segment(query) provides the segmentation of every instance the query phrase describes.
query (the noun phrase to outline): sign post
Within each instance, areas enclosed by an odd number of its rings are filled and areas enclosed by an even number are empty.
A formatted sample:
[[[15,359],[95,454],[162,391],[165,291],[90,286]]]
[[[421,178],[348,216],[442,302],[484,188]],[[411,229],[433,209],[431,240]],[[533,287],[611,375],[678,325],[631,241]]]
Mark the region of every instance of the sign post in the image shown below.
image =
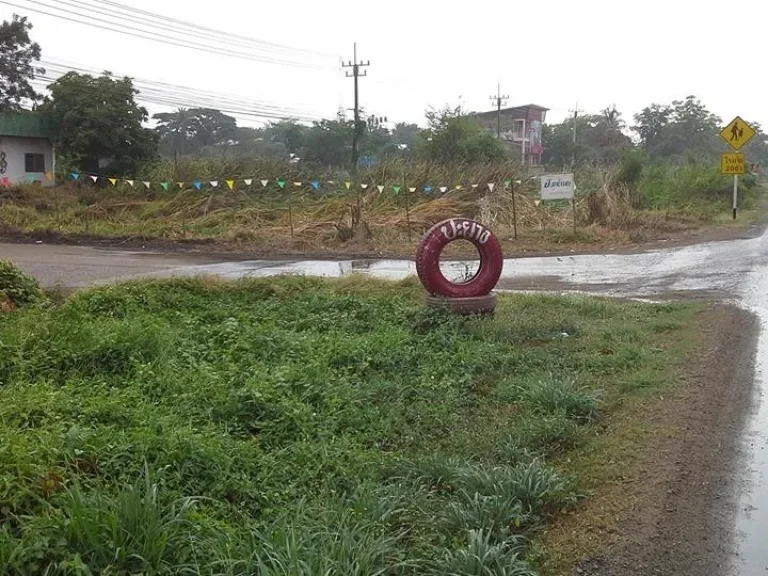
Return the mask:
[[[738,116],[733,121],[723,128],[719,135],[736,153],[728,153],[722,155],[721,164],[721,173],[733,175],[733,219],[735,220],[737,216],[738,204],[738,174],[745,174],[745,160],[743,155],[737,152],[755,136],[756,132],[750,125]]]
[[[576,210],[574,174],[567,174],[545,175],[541,176],[541,201],[556,200],[570,200],[572,205],[574,233],[576,230]]]

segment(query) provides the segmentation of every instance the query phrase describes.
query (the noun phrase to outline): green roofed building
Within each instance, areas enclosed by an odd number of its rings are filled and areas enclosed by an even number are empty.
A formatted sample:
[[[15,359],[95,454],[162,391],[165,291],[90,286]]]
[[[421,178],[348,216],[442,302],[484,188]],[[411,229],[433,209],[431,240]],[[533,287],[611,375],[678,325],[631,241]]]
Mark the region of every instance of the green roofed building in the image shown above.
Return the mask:
[[[36,112],[23,111],[0,113],[0,184],[7,186],[13,184],[37,182],[44,186],[54,186],[55,155],[50,124],[47,118]]]

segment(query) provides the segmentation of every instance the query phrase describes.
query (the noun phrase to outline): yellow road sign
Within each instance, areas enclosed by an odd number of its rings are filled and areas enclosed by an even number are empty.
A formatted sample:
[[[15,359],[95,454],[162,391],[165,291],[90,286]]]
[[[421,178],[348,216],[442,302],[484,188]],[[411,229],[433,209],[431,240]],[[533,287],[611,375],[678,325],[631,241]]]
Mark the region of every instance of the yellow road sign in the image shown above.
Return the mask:
[[[746,166],[744,154],[739,153],[726,153],[722,155],[721,162],[721,172],[726,175],[744,174]]]
[[[755,136],[756,132],[749,124],[737,116],[734,120],[725,127],[720,133],[721,138],[727,142],[734,150],[738,150],[746,144]]]

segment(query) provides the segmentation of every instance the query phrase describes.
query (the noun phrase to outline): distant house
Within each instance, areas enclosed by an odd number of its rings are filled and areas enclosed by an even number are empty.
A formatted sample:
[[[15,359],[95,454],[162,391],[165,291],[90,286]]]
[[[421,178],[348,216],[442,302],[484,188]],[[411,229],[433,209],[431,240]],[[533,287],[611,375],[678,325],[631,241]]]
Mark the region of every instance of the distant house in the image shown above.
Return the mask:
[[[56,167],[55,152],[51,139],[52,133],[48,119],[37,113],[24,111],[0,113],[0,184],[4,185],[33,182],[38,182],[45,186],[53,186]]]
[[[542,129],[548,108],[533,104],[502,109],[499,114],[497,110],[475,114],[483,126],[496,135],[500,124],[500,136],[502,141],[525,165],[539,166],[542,162],[543,149],[542,142]]]

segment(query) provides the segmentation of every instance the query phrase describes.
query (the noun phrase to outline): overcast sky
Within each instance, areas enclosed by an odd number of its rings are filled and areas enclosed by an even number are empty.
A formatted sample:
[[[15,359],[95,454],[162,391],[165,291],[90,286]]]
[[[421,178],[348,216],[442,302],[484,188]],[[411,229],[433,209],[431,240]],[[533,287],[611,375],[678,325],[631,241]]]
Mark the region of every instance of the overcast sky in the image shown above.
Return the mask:
[[[738,114],[768,126],[767,96],[758,88],[765,45],[760,39],[768,14],[767,0],[745,0],[732,4],[684,0],[617,1],[613,0],[563,0],[458,2],[391,0],[387,3],[344,0],[293,0],[249,2],[242,0],[112,0],[125,5],[252,38],[311,51],[317,55],[277,51],[274,56],[312,64],[308,67],[267,64],[160,44],[35,13],[30,8],[52,11],[28,0],[8,0],[22,8],[0,3],[0,16],[7,20],[12,12],[28,15],[34,24],[33,37],[42,46],[43,58],[174,84],[208,90],[301,110],[305,114],[333,117],[339,107],[352,107],[353,86],[338,63],[352,58],[352,43],[358,42],[358,57],[371,63],[360,83],[361,104],[368,111],[392,120],[422,123],[426,107],[461,103],[470,110],[488,110],[498,81],[511,106],[533,103],[551,108],[548,121],[561,121],[576,104],[585,112],[595,112],[614,103],[627,119],[651,102],[666,103],[693,93],[726,122]],[[62,7],[66,0],[42,0]]]

